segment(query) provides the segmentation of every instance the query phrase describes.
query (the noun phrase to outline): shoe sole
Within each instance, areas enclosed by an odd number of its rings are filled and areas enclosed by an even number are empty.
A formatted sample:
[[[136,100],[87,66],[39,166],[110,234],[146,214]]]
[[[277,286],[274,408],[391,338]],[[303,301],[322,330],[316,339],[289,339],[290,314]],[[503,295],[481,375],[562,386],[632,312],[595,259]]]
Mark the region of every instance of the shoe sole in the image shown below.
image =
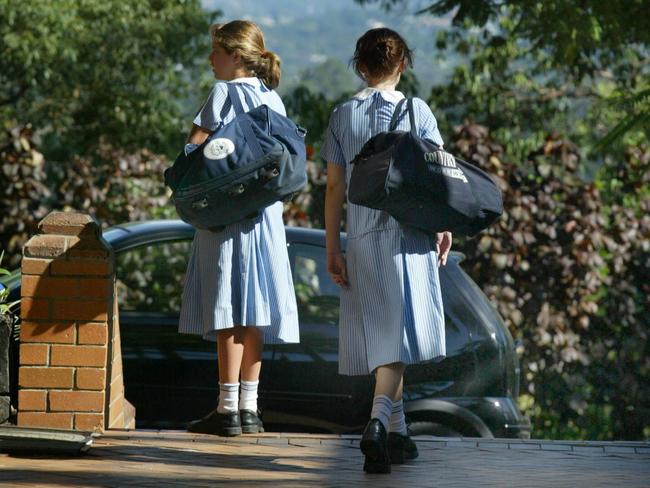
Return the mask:
[[[242,426],[242,433],[247,434],[265,433],[264,432],[264,428],[260,426],[250,425],[252,426]]]
[[[362,440],[360,444],[361,451],[366,457],[363,468],[365,472],[376,474],[378,473],[385,474],[391,473],[391,468],[390,459],[387,459],[387,454],[379,442],[371,440]]]
[[[242,428],[237,427],[234,427],[230,428],[225,428],[223,429],[223,433],[219,433],[216,435],[225,436],[237,436],[242,434],[243,432]]]

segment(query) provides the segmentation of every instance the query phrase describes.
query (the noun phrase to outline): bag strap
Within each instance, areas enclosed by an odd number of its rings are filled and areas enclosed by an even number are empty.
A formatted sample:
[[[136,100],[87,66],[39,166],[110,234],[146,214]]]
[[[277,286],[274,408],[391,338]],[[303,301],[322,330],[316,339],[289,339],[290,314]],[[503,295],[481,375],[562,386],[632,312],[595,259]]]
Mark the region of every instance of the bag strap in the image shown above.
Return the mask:
[[[414,108],[413,97],[409,97],[408,100],[407,109],[409,113],[410,131],[413,136],[418,136],[417,129],[415,122],[415,112]]]
[[[389,126],[389,131],[394,131],[396,128],[402,115],[401,112],[403,106],[406,101],[406,98],[402,98],[397,104],[393,113]]]
[[[228,95],[235,112],[236,117],[235,119],[242,130],[245,139],[255,158],[260,159],[265,155],[256,137],[252,127],[250,119],[246,117],[238,117],[246,113],[244,110],[235,84],[227,83]],[[249,110],[254,108],[252,100],[244,88],[242,86],[242,91]]]
[[[411,135],[418,136],[417,129],[415,122],[415,112],[414,108],[413,97],[408,97],[400,100],[396,106],[393,114],[391,120],[389,127],[389,131],[395,130],[398,124],[401,117],[401,110],[405,102],[407,105],[407,111],[409,116],[410,128]]]
[[[240,115],[246,113],[244,109],[239,96],[238,95],[237,84],[233,83],[227,83],[228,94],[236,115]],[[254,104],[247,90],[241,85],[241,91],[243,95],[249,110],[254,109]]]

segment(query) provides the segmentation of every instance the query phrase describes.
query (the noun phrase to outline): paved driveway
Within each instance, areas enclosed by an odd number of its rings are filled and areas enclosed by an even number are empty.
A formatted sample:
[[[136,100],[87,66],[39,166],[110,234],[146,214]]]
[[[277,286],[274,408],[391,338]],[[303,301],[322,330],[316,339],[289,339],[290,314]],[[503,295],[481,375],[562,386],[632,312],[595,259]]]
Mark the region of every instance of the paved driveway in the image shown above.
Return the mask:
[[[394,467],[391,475],[365,475],[361,468],[363,459],[358,447],[359,437],[287,434],[267,434],[227,439],[175,431],[111,431],[96,439],[88,452],[74,457],[0,454],[0,487],[205,487],[226,486],[233,487],[342,487],[359,486],[390,487],[493,487],[552,488],[650,487],[650,443],[600,442],[517,441],[421,437],[417,439],[421,457],[409,464]]]

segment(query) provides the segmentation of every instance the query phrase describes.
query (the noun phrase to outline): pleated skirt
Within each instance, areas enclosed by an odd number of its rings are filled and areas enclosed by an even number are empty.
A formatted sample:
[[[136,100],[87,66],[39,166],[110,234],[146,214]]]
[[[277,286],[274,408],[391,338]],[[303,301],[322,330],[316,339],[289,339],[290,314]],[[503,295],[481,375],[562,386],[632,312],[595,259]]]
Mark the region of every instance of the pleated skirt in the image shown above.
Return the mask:
[[[198,334],[207,340],[216,340],[218,331],[238,326],[257,326],[263,330],[265,343],[299,343],[299,330],[298,315],[282,217],[283,205],[279,202],[268,207],[258,219],[234,224],[219,232],[214,232],[197,229],[192,246],[183,290],[179,329],[179,333]]]
[[[379,366],[399,362],[407,364],[441,360],[445,355],[445,323],[434,237],[402,227],[390,227],[371,231],[348,238],[346,256],[348,270],[349,288],[342,290],[341,301],[339,345],[339,373],[347,375],[358,375],[369,374]]]

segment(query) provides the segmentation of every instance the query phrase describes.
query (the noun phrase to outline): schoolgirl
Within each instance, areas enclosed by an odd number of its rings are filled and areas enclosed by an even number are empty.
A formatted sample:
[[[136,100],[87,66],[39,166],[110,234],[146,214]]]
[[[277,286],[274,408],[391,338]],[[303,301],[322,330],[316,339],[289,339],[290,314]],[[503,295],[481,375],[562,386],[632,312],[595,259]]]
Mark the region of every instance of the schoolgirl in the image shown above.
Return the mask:
[[[179,329],[181,333],[201,334],[205,340],[217,341],[220,391],[217,408],[202,419],[190,423],[188,431],[228,436],[264,431],[258,414],[257,395],[264,343],[299,343],[298,316],[282,218],[283,204],[278,202],[264,209],[260,217],[230,225],[218,233],[197,229],[192,246],[183,293]],[[242,104],[248,110],[264,103],[282,115],[286,114],[283,102],[275,91],[280,79],[280,61],[277,55],[265,49],[264,35],[257,25],[248,21],[237,20],[211,26],[212,49],[209,58],[217,82],[194,120],[185,151],[195,150],[212,132],[235,118],[234,110],[228,96],[227,83],[235,84]],[[252,101],[252,106],[247,106],[246,99]]]
[[[353,59],[354,69],[367,84],[366,88],[335,108],[331,116],[322,155],[327,162],[326,227],[328,269],[334,281],[342,287],[341,296],[339,348],[339,373],[346,375],[375,374],[376,380],[372,411],[361,441],[361,448],[365,456],[364,471],[376,473],[390,473],[391,463],[400,463],[418,456],[417,447],[407,433],[402,400],[403,374],[406,365],[425,361],[442,359],[445,354],[444,317],[437,266],[445,264],[451,244],[451,233],[430,235],[402,226],[387,213],[347,202],[347,247],[345,257],[341,251],[340,232],[342,208],[352,169],[350,163],[368,139],[380,132],[387,130],[396,105],[405,96],[395,89],[402,72],[412,64],[411,50],[399,34],[387,28],[370,29],[358,39]],[[425,101],[414,99],[415,121],[420,136],[443,144],[435,118]],[[409,130],[409,118],[403,112],[397,130]]]

